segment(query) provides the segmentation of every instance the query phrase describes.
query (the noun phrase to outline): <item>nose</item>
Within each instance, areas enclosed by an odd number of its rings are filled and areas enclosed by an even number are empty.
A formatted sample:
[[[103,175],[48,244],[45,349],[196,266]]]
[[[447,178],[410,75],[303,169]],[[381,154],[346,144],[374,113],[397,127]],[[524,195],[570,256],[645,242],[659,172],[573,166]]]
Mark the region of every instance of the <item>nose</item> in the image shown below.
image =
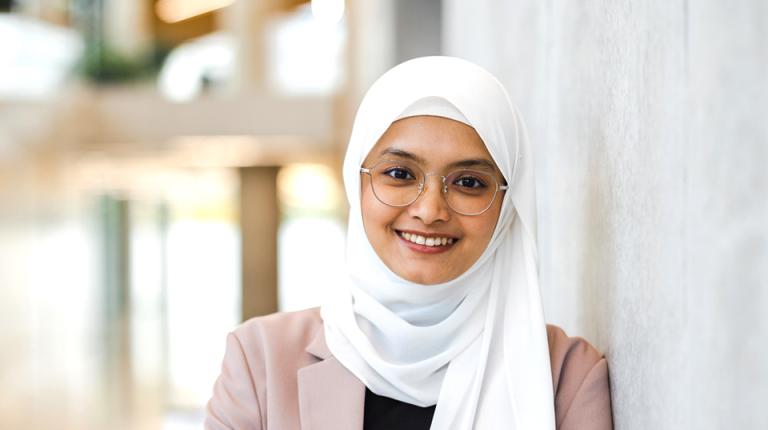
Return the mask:
[[[428,225],[440,221],[448,221],[451,216],[451,211],[447,204],[443,194],[443,185],[441,177],[435,176],[430,179],[428,176],[425,181],[424,189],[418,199],[407,208],[410,215],[421,220],[423,223]]]

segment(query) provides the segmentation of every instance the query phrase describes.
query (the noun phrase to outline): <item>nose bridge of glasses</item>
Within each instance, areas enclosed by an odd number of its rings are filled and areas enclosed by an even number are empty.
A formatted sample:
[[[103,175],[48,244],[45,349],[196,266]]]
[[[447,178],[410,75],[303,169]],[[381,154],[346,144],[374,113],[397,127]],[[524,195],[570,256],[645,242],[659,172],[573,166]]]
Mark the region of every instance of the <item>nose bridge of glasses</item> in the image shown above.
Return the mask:
[[[448,187],[446,182],[447,176],[437,173],[433,172],[424,173],[423,179],[419,185],[419,192],[425,192],[429,188],[426,184],[429,177],[432,176],[439,178],[442,192],[444,194],[448,192]]]

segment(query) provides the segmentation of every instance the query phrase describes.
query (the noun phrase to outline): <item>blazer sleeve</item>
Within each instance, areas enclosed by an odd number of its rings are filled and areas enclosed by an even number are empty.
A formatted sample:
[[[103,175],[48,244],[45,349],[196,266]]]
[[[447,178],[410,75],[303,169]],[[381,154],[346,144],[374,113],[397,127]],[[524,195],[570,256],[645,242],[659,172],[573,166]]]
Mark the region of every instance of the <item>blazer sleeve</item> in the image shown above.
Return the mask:
[[[559,430],[613,430],[613,425],[609,384],[607,363],[604,357],[591,368],[581,383],[562,420]]]
[[[259,404],[253,370],[254,363],[249,364],[240,341],[234,333],[230,333],[227,338],[226,352],[223,360],[221,372],[215,383],[212,396],[206,407],[205,430],[233,430],[237,429],[262,430],[262,415]]]
[[[591,345],[584,339],[577,337],[568,337],[560,328],[550,327],[550,339],[551,361],[554,380],[557,430],[613,430],[613,425],[608,367],[605,358]]]

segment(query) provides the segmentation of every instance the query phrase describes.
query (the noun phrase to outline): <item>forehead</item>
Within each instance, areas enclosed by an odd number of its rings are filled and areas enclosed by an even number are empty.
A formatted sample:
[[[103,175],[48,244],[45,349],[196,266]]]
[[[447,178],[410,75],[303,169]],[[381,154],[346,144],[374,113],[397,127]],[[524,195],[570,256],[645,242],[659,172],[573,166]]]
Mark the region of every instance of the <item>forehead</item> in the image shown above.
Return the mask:
[[[461,122],[441,117],[423,115],[410,117],[398,120],[391,124],[366,157],[366,163],[374,162],[386,158],[398,158],[400,153],[405,152],[414,155],[416,160],[428,168],[440,168],[450,164],[466,160],[486,160],[491,168],[495,169],[495,164],[483,141],[474,128]]]

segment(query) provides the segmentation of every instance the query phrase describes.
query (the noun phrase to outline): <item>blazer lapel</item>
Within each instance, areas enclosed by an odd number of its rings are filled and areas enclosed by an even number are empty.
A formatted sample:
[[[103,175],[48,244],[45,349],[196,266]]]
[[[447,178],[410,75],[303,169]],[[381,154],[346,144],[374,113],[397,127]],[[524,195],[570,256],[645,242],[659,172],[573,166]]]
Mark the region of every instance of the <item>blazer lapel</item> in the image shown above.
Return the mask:
[[[363,420],[365,389],[364,385],[333,356],[325,343],[324,330],[321,328],[313,340],[305,350],[321,360],[298,370],[298,383],[300,418],[302,430],[363,430]]]

